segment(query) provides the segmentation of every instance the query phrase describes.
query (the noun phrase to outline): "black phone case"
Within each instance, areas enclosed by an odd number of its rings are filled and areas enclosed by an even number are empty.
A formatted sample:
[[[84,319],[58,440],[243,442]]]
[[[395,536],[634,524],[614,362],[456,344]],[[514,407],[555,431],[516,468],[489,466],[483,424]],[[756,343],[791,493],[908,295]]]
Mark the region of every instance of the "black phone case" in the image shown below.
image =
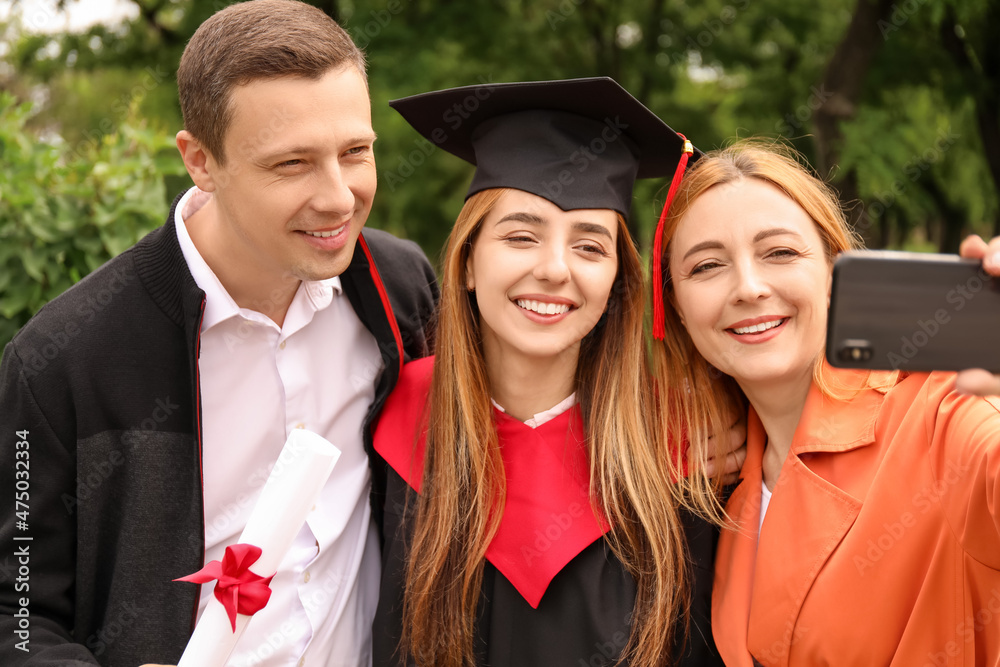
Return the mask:
[[[835,263],[827,334],[826,357],[832,365],[843,368],[921,371],[980,368],[1000,373],[1000,280],[985,273],[978,260],[962,260],[956,256],[884,251],[849,251],[841,254]]]

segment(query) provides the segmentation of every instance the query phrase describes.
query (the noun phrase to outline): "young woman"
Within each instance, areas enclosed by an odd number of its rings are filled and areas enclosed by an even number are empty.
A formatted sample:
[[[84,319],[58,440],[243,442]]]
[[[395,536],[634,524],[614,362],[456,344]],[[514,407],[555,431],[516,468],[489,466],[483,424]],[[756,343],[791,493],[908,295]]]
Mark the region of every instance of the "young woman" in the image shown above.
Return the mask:
[[[382,595],[375,621],[375,665],[530,667],[535,666],[717,664],[706,623],[714,531],[678,511],[671,458],[649,428],[653,407],[643,335],[644,281],[640,260],[626,226],[635,175],[670,175],[680,158],[683,140],[610,79],[479,86],[429,93],[392,104],[426,137],[478,166],[469,195],[450,236],[443,267],[435,358],[408,364],[381,417],[374,446],[389,464],[385,517]]]
[[[725,410],[749,403],[747,460],[726,509],[733,525],[721,535],[716,563],[712,617],[715,640],[726,665],[1000,665],[1000,400],[956,393],[954,373],[859,372],[831,368],[823,359],[832,264],[836,254],[855,245],[834,193],[791,157],[769,147],[741,144],[702,158],[681,184],[663,228],[665,341],[654,350],[660,383],[671,388],[664,428],[689,435],[693,450],[707,447],[704,434]]]

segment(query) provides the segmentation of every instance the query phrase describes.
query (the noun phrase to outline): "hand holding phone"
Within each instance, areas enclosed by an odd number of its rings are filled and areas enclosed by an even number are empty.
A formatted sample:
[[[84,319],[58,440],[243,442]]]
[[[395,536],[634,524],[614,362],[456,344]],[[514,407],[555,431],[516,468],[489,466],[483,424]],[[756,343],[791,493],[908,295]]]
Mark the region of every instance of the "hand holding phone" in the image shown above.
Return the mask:
[[[987,273],[996,277],[1000,277],[1000,236],[993,237],[988,243],[977,235],[970,235],[963,240],[959,253],[961,257],[981,260]],[[1000,374],[991,374],[987,371],[980,369],[972,369],[959,372],[956,381],[955,389],[960,393],[984,396],[1000,396]]]
[[[962,259],[955,256],[883,251],[849,251],[841,254],[835,263],[827,335],[827,360],[836,367],[920,371],[984,368],[995,373],[1000,371],[1000,278],[989,275],[978,260]]]

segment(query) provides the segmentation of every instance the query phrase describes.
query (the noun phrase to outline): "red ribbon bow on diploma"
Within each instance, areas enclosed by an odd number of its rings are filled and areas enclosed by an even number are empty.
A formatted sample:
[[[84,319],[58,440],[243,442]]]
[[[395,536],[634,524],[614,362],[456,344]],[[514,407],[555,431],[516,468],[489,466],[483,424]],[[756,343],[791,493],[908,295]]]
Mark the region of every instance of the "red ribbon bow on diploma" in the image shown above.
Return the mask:
[[[202,584],[214,580],[218,580],[214,590],[214,595],[226,610],[234,632],[237,613],[248,615],[253,615],[267,604],[271,593],[269,584],[274,575],[264,578],[250,571],[249,567],[260,558],[262,551],[259,547],[248,544],[238,544],[226,547],[223,561],[212,560],[200,570],[190,575],[173,580]]]

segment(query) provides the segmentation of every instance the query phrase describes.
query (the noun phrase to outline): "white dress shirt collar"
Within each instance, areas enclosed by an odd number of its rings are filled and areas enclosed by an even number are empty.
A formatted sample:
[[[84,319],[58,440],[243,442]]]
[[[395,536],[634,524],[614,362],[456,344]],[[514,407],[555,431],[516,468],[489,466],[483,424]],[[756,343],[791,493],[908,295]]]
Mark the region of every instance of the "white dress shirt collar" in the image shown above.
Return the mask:
[[[561,402],[549,409],[535,414],[530,418],[523,423],[534,429],[557,417],[574,406],[577,402],[575,392]],[[492,405],[501,412],[506,413],[506,410],[491,398]]]
[[[182,197],[176,207],[174,219],[179,243],[186,262],[196,283],[206,294],[206,305],[201,327],[202,334],[219,323],[232,317],[241,316],[247,319],[275,325],[270,319],[253,310],[239,307],[197,249],[187,229],[185,218],[189,218],[210,200],[212,195],[192,186]],[[332,302],[334,292],[342,295],[343,289],[339,275],[322,281],[302,281],[293,300],[293,306],[302,307],[309,312],[304,314],[307,322],[313,313],[327,308]]]

